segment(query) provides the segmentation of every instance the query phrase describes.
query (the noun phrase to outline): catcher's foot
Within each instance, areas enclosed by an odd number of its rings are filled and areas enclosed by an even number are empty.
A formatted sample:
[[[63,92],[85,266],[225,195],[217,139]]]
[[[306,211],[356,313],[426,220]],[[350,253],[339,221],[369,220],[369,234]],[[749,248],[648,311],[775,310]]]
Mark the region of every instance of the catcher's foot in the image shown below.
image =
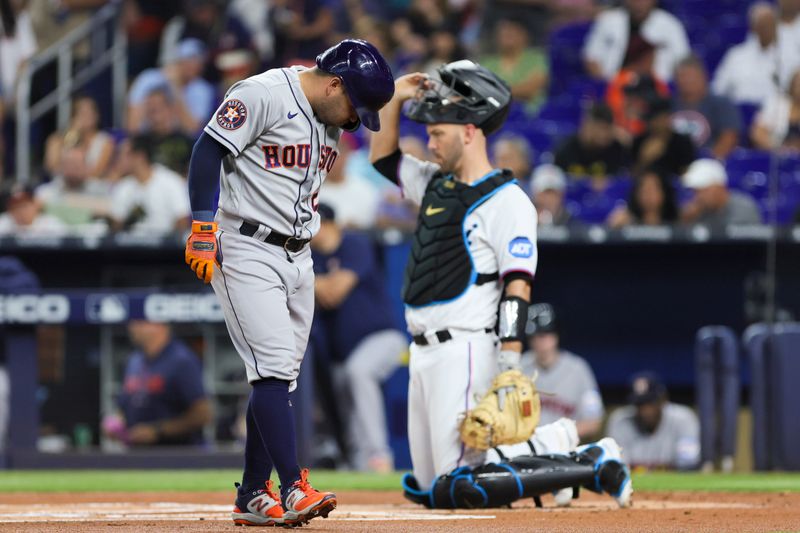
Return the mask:
[[[621,508],[631,507],[633,490],[632,483],[629,471],[622,459],[621,448],[613,438],[606,437],[595,443],[580,447],[576,450],[578,454],[587,455],[593,459],[595,466],[595,483],[597,490],[606,492],[612,496]]]
[[[283,498],[284,514],[284,525],[293,526],[301,525],[319,516],[326,518],[335,509],[337,504],[336,495],[331,492],[321,492],[313,488],[308,481],[308,469],[303,469],[300,474],[300,479],[295,482]]]
[[[241,526],[284,526],[284,512],[278,497],[273,491],[273,484],[270,480],[265,483],[265,488],[247,492],[242,491],[239,484],[235,484],[238,494],[232,516],[234,523]]]
[[[554,500],[556,506],[561,507],[570,507],[573,497],[573,489],[570,487],[553,492]]]

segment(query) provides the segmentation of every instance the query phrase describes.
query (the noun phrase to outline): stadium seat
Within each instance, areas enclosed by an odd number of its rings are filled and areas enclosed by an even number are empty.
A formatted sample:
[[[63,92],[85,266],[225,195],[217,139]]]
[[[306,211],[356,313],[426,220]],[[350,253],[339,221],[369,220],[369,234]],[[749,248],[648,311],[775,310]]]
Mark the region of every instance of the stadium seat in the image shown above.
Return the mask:
[[[739,349],[738,340],[733,330],[724,326],[707,326],[698,331],[695,343],[695,368],[696,372],[695,391],[701,430],[701,460],[703,464],[715,463],[718,459],[735,456],[737,420],[740,397],[739,362]]]
[[[569,86],[572,79],[584,77],[584,70],[581,52],[584,41],[591,26],[589,22],[566,25],[554,30],[550,35],[548,46],[550,69],[550,77],[549,94],[553,96],[563,94]]]
[[[751,146],[750,139],[750,129],[754,118],[760,106],[756,104],[736,104],[739,110],[742,123],[742,128],[740,132],[740,139],[739,144],[743,146]]]

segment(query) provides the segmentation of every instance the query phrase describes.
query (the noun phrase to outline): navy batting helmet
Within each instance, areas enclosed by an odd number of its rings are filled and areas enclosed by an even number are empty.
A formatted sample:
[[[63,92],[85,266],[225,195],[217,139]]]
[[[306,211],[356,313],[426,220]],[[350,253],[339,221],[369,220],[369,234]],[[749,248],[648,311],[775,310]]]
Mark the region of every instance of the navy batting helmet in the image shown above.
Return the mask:
[[[437,70],[440,80],[431,80],[431,88],[420,97],[412,102],[406,114],[410,119],[427,124],[436,123],[473,124],[480,128],[487,136],[500,128],[508,115],[511,99],[511,91],[507,83],[489,70],[469,60],[460,60],[443,65]]]
[[[317,56],[316,65],[321,70],[337,76],[342,79],[347,94],[358,115],[360,121],[370,130],[379,132],[380,126],[378,112],[394,95],[394,78],[386,61],[373,45],[363,40],[355,39],[346,39]],[[346,129],[355,130],[359,123]]]

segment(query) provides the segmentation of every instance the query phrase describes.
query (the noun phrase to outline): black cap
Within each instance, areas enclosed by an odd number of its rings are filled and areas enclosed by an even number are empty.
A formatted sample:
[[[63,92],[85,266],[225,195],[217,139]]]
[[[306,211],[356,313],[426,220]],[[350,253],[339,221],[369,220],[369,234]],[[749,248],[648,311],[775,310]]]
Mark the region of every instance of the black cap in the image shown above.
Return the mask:
[[[335,212],[333,208],[327,204],[321,203],[318,206],[317,211],[322,221],[326,221],[335,222]]]
[[[635,374],[631,381],[631,390],[628,397],[629,404],[639,405],[656,402],[662,399],[666,394],[666,388],[658,376],[652,372],[646,371]]]
[[[645,115],[645,120],[650,120],[659,115],[666,113],[668,114],[672,112],[673,108],[672,102],[669,98],[661,97],[657,97],[650,100]]]
[[[548,303],[538,303],[530,306],[528,312],[528,321],[526,325],[526,335],[530,336],[538,334],[557,332],[557,326],[556,315],[553,306]]]
[[[602,102],[594,102],[589,108],[587,114],[589,118],[598,122],[602,122],[608,124],[613,124],[613,112],[609,106]]]

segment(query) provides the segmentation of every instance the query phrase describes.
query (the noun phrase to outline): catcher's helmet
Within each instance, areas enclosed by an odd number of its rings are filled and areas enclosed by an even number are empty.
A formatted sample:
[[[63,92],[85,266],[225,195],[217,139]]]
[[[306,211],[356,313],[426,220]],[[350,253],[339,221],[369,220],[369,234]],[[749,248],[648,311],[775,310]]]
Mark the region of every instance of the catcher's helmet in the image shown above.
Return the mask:
[[[529,306],[528,321],[526,325],[526,335],[530,336],[543,333],[558,333],[558,327],[555,312],[553,306],[547,303],[539,303]]]
[[[489,70],[469,60],[459,60],[441,66],[437,71],[440,80],[431,80],[432,87],[411,103],[406,114],[409,118],[418,122],[431,123],[473,124],[480,128],[487,136],[500,128],[507,117],[511,100],[511,90],[507,83]]]
[[[345,39],[317,56],[316,65],[321,70],[337,76],[342,79],[347,94],[358,115],[360,121],[370,130],[379,132],[380,126],[378,112],[394,95],[394,78],[386,61],[373,45],[363,40],[355,39]],[[353,131],[358,127],[358,123],[345,129]]]

